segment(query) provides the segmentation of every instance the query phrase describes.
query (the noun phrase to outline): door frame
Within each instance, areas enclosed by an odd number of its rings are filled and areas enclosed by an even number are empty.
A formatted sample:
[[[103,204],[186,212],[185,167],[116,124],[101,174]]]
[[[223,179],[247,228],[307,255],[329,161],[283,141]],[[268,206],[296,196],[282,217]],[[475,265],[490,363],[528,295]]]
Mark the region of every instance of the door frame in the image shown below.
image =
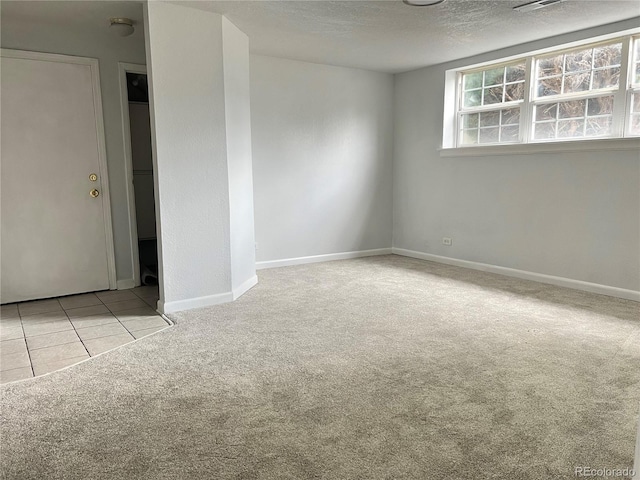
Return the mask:
[[[117,287],[114,244],[109,187],[105,134],[100,81],[99,63],[98,59],[86,57],[21,50],[1,48],[0,57],[44,61],[61,63],[85,65],[90,67],[95,118],[96,135],[98,146],[98,163],[105,232],[105,239],[109,288],[113,291]]]
[[[133,276],[133,286],[141,286],[137,223],[135,197],[135,188],[133,182],[133,169],[128,95],[127,73],[135,73],[148,75],[146,65],[118,62],[122,124],[123,132],[123,141],[125,165],[125,173],[126,189],[129,217],[130,246]]]

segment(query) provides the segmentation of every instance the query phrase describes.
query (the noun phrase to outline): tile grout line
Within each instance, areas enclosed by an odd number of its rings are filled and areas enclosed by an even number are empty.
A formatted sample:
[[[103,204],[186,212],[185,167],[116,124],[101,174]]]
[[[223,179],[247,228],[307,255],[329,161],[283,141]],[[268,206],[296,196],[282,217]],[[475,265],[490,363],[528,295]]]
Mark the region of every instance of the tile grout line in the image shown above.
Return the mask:
[[[65,311],[65,316],[66,314],[69,319],[70,324],[71,323],[72,327],[78,338],[82,344],[90,359],[92,356],[85,344],[83,340],[80,336],[76,328],[76,327],[68,316],[66,309]],[[108,310],[109,310],[107,306],[104,303],[95,293],[96,292],[92,292],[96,297],[102,304]],[[99,315],[101,314],[96,314]]]
[[[96,298],[106,307],[110,314],[114,316],[119,325],[121,325],[131,337],[133,341],[137,339],[127,328],[121,321],[118,317],[115,312],[112,312],[106,303],[96,295]],[[78,332],[73,322],[71,322],[73,327],[76,334],[79,338],[90,357],[92,357],[83,341]],[[112,336],[117,336],[115,335],[107,335],[100,337],[95,337],[95,339],[106,338]],[[97,325],[93,327],[104,326],[102,325]],[[135,292],[131,292],[136,296]],[[85,327],[88,328],[93,328],[91,327]],[[95,315],[100,315],[99,313]],[[94,340],[93,338],[89,340]]]
[[[131,334],[132,338],[136,339],[136,338],[133,334],[125,325],[121,323],[119,319],[118,320],[122,326],[122,327],[126,329],[130,336]]]
[[[31,335],[30,338],[36,337],[40,337],[46,335],[50,335],[67,331],[71,331],[69,330],[62,330],[53,332],[46,333],[42,333],[35,335]],[[42,325],[46,325],[51,323],[55,323],[64,319],[60,319],[58,320],[48,321],[44,321],[37,324],[35,324],[39,326]],[[72,327],[74,327],[73,322],[69,316],[68,315],[67,311],[63,309],[63,313],[65,314],[67,320],[71,323]],[[93,316],[102,315],[100,314],[93,314],[95,315],[90,315],[87,317],[77,317],[80,318],[87,318]],[[46,347],[42,347],[40,348],[44,348]]]
[[[131,337],[135,340],[136,338],[128,328],[122,322],[118,316],[114,314],[116,317],[121,326],[128,332]],[[137,296],[134,291],[133,293]]]
[[[31,355],[31,350],[27,341],[26,333],[24,329],[24,323],[23,318],[20,312],[19,307],[18,309],[18,313],[20,317],[21,326],[23,333],[23,337],[29,360],[31,372],[32,374],[32,378],[36,376],[34,367]],[[56,300],[61,309],[63,307],[62,306],[57,298],[56,299]],[[65,314],[66,316],[66,311]]]
[[[9,370],[4,370],[0,373],[12,372],[10,371],[19,370],[24,368],[28,368],[26,367],[18,367],[17,368],[7,369]],[[10,383],[14,381],[9,381],[11,382],[6,382],[0,383],[1,384]],[[34,371],[31,368],[32,372]],[[33,379],[33,376],[32,377]]]
[[[51,345],[30,349],[35,351],[37,350],[41,350],[47,348],[52,348],[64,345],[68,345],[76,342],[76,340],[73,340],[73,341]],[[69,332],[72,330],[67,330],[65,331]],[[56,333],[61,333],[59,332],[53,332]],[[38,336],[34,336],[33,338],[37,337]],[[44,334],[47,335],[49,334]]]
[[[127,327],[117,316],[115,317],[119,320],[118,321],[132,337],[135,340],[137,340],[137,338]],[[132,288],[132,293],[139,299],[146,303],[142,297],[140,297]]]
[[[96,337],[86,340],[92,340],[106,338],[108,337],[120,335],[121,334],[113,334],[109,335],[106,335],[98,337]],[[127,332],[127,333],[132,333],[127,329],[125,325],[121,323],[119,319],[115,317],[117,321],[118,324],[124,328]],[[109,325],[112,325],[116,322],[113,322],[109,324],[98,325],[91,327],[84,327],[87,328],[92,328],[101,327]]]
[[[75,327],[72,322],[62,304],[59,305],[63,310],[64,313],[81,343],[87,354],[91,357],[87,349],[82,340],[75,329]],[[64,343],[65,344],[53,345],[49,347],[57,347],[61,345],[68,345],[74,342]],[[32,368],[33,376],[36,377],[34,368],[32,363]],[[27,343],[27,348],[30,356],[30,350]],[[68,360],[66,358],[60,360]],[[41,347],[44,348],[50,348],[48,347]],[[39,350],[38,348],[33,350]],[[67,358],[73,358],[72,356]],[[57,299],[59,304],[60,303],[58,299]],[[52,332],[55,333],[60,333],[58,332]],[[44,374],[49,373],[49,371]],[[37,337],[38,335],[33,336]],[[25,342],[26,344],[26,337]],[[42,375],[37,375],[40,376]]]
[[[19,311],[24,338],[25,344],[25,345],[29,359],[31,371],[32,373],[32,377],[36,377],[35,372],[31,355],[31,351],[28,344],[25,330],[24,329],[24,323],[22,317]],[[61,309],[62,307],[60,303],[58,299],[57,301]]]
[[[129,330],[125,324],[116,316],[117,319],[120,323],[134,339],[135,340],[137,340],[138,339],[131,330]],[[142,300],[146,305],[146,302],[143,297],[142,297],[139,295],[132,289],[132,293],[139,299]],[[159,314],[158,316],[161,318],[162,318]],[[154,308],[150,306],[148,306],[151,308]],[[170,326],[168,323],[167,326]],[[161,328],[165,328],[167,327],[163,327]]]
[[[134,333],[127,328],[123,323],[122,325],[129,333],[135,340],[138,340],[138,336],[137,338]],[[162,318],[166,325],[161,327],[158,327],[159,330],[162,329],[172,326],[166,322],[162,316],[158,315],[159,318]],[[149,327],[149,328],[138,330],[138,332],[151,329],[156,327]],[[154,333],[156,332],[152,332],[150,333]]]

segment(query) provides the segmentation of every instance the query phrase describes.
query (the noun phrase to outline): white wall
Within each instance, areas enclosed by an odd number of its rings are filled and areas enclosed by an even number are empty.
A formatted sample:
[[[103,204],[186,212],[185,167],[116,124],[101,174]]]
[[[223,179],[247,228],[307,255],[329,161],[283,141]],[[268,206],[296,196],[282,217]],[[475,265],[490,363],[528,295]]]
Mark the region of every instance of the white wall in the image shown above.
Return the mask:
[[[231,238],[230,217],[234,217],[234,229],[248,237],[252,231],[253,219],[251,211],[235,200],[236,196],[251,196],[251,158],[248,105],[247,76],[248,41],[244,36],[218,14],[197,10],[189,7],[161,2],[149,2],[145,9],[149,77],[153,156],[156,178],[156,198],[160,269],[160,309],[169,312],[230,301],[241,292],[232,293],[232,276],[238,285],[252,286],[255,282],[255,269],[232,264],[231,252],[243,254],[243,245],[255,243],[253,238]]]
[[[236,296],[257,282],[255,267],[255,246],[254,215],[251,133],[249,63],[249,38],[224,17],[222,23],[223,37],[225,101],[229,187],[231,269],[232,290]]]
[[[392,220],[393,77],[388,74],[251,55],[251,108],[257,255],[258,261],[270,261],[326,254],[391,247]]]
[[[80,30],[72,26],[62,27],[46,23],[35,23],[24,17],[18,18],[6,15],[3,10],[1,29],[1,48],[26,50],[97,58],[99,63],[108,168],[117,280],[130,282],[133,277],[133,267],[130,244],[129,212],[126,194],[125,167],[119,84],[118,62],[123,62],[145,64],[145,48],[143,34],[140,27],[132,37],[121,38],[116,37],[108,32]]]
[[[397,75],[395,87],[394,190],[394,247],[588,282],[630,290],[640,290],[640,158],[637,151],[598,151],[474,157],[441,157],[438,150],[442,141],[444,82],[446,69],[490,60],[637,26],[637,21],[616,24],[504,50],[468,59]],[[443,236],[453,237],[453,246],[447,247],[441,244]]]

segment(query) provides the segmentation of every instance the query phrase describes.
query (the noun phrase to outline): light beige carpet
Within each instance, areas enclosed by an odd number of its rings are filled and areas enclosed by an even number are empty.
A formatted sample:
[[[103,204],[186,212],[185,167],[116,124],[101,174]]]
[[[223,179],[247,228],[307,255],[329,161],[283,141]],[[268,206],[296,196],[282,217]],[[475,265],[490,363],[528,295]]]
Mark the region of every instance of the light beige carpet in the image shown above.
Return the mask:
[[[259,284],[235,303],[173,315],[177,326],[66,370],[47,376],[2,387],[1,470],[4,479],[554,479],[574,479],[575,467],[624,468],[632,465],[640,400],[640,334],[639,303],[396,256],[383,256],[261,271]]]

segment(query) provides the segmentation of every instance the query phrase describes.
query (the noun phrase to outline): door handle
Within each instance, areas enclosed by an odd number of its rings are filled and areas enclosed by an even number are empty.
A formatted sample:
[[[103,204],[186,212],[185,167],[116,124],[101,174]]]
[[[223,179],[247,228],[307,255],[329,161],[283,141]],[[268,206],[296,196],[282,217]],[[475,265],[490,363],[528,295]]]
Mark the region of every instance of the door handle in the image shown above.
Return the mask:
[[[94,198],[98,197],[100,192],[96,189],[92,189],[90,192],[90,196]]]

